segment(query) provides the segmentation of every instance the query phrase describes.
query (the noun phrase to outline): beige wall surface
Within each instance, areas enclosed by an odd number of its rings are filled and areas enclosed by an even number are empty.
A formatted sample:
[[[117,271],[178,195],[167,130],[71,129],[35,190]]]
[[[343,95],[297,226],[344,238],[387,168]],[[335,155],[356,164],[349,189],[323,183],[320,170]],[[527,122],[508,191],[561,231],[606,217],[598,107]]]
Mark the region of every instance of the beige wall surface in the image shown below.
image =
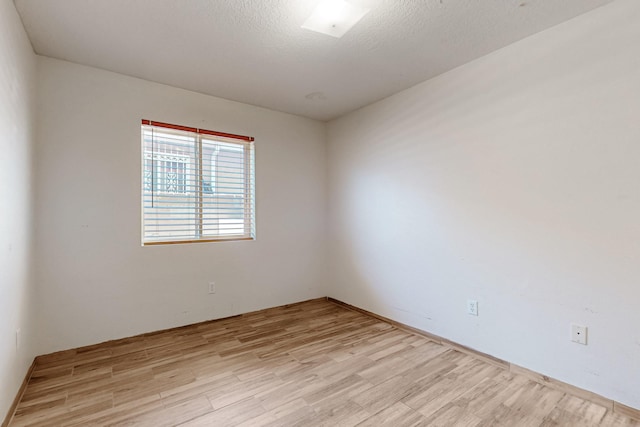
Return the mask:
[[[39,108],[37,158],[37,279],[40,289],[42,313],[38,352],[44,353],[304,300],[324,296],[326,176],[324,123],[241,104],[49,58],[39,57]],[[257,240],[141,247],[141,118],[255,137]],[[216,281],[216,294],[208,294],[208,282]]]
[[[0,320],[0,421],[4,417],[35,355],[34,345],[36,312],[32,275],[33,268],[32,237],[33,209],[33,156],[35,111],[36,59],[12,1],[0,0]],[[20,333],[16,339],[17,329]]]
[[[640,296],[640,31],[640,1],[620,0],[524,40],[328,124],[329,195],[332,279],[331,296],[636,407],[640,409],[640,312],[636,306]],[[570,322],[588,326],[588,346],[572,343],[569,339]],[[479,317],[467,315],[467,298],[479,301]]]

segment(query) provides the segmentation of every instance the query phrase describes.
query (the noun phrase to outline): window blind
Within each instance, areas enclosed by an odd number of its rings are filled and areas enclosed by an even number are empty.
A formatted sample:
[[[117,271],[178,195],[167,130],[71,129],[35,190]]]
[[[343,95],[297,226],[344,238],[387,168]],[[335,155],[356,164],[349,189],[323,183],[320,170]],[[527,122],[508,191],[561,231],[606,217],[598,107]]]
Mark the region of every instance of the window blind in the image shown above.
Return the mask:
[[[142,245],[249,239],[255,239],[255,163],[253,138],[249,137],[164,123],[142,120]]]

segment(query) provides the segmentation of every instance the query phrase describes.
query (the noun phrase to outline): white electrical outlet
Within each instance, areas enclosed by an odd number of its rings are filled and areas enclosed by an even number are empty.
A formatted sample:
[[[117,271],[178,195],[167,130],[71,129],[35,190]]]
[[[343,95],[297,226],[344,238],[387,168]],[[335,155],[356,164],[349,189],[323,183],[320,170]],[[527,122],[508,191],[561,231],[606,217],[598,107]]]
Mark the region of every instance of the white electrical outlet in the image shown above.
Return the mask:
[[[478,316],[478,301],[469,299],[467,301],[467,310],[468,314],[476,316]]]
[[[209,286],[208,291],[209,294],[215,294],[216,292],[216,287],[215,282],[209,282]]]
[[[587,345],[587,327],[575,324],[571,324],[571,341],[580,344]]]

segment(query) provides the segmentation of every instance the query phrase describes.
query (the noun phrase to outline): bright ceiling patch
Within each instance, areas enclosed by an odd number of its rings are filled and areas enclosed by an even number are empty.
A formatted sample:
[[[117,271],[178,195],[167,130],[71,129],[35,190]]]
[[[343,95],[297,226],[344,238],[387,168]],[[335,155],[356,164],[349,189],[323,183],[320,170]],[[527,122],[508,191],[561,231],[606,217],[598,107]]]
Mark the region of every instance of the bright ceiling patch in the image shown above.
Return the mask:
[[[338,38],[342,37],[346,33],[368,13],[369,9],[360,7],[352,4],[344,0],[323,0],[319,2],[311,16],[310,16],[301,27],[306,29]]]

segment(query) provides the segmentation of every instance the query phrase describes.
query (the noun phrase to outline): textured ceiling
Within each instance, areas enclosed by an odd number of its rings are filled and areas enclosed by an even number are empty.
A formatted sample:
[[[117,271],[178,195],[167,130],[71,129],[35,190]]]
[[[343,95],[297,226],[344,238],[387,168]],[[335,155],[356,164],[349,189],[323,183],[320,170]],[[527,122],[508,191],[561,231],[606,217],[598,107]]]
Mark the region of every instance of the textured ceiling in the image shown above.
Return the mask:
[[[349,0],[372,10],[351,31],[339,39],[300,28],[319,0],[14,0],[35,50],[39,54],[87,65],[220,97],[322,120],[331,119],[385,97],[613,0]]]

